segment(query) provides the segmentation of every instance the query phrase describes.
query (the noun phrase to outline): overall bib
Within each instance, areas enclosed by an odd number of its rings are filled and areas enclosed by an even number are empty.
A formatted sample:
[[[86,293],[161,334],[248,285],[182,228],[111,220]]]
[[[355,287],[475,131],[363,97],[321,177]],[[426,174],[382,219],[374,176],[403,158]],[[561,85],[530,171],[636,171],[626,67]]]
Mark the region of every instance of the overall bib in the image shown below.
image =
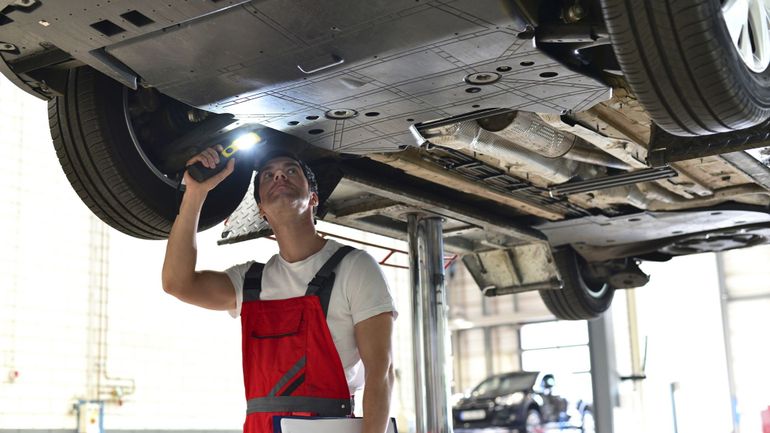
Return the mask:
[[[305,296],[281,300],[260,300],[261,277],[264,264],[256,263],[249,268],[244,281],[244,296],[241,315],[243,367],[247,412],[243,433],[273,433],[273,416],[350,416],[352,412],[352,402],[344,371],[326,321],[326,314],[335,276],[333,271],[345,255],[354,249],[346,246],[339,249],[321,268],[309,284]]]

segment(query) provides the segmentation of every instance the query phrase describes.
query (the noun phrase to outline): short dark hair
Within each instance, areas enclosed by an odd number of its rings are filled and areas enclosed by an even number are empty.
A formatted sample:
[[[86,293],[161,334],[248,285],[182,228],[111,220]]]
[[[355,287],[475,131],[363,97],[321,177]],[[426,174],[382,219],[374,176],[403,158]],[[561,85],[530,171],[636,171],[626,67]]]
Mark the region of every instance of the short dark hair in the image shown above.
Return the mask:
[[[258,160],[255,166],[255,170],[256,174],[254,178],[254,196],[257,204],[261,204],[261,199],[259,196],[260,176],[259,174],[262,168],[271,160],[281,157],[286,157],[292,159],[298,163],[308,183],[309,189],[312,192],[318,194],[318,187],[316,177],[314,173],[307,164],[293,153],[286,150],[275,150],[267,153]]]

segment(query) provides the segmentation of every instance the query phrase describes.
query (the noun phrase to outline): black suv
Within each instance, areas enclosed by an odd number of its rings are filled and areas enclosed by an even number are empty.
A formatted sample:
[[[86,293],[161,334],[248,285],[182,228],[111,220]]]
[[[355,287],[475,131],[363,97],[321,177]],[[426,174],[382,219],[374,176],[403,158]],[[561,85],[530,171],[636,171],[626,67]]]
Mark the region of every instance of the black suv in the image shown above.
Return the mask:
[[[469,396],[459,401],[453,409],[454,428],[459,429],[476,429],[498,427],[510,429],[515,432],[527,433],[540,432],[547,428],[562,429],[580,429],[586,433],[593,432],[593,419],[590,405],[580,401],[571,407],[566,399],[553,393],[555,382],[554,375],[537,372],[512,372],[492,376],[484,380],[471,391]]]

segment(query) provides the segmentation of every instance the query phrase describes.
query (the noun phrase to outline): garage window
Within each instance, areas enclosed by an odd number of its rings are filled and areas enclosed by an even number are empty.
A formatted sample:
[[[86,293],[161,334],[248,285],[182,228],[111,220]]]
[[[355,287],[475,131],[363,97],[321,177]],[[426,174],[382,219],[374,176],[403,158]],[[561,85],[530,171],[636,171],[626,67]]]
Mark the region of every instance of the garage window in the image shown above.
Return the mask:
[[[520,332],[522,369],[526,371],[540,371],[554,374],[556,378],[556,386],[554,391],[562,396],[586,400],[590,399],[592,395],[590,367],[590,359],[588,343],[588,329],[585,321],[555,321],[549,322],[523,325]]]

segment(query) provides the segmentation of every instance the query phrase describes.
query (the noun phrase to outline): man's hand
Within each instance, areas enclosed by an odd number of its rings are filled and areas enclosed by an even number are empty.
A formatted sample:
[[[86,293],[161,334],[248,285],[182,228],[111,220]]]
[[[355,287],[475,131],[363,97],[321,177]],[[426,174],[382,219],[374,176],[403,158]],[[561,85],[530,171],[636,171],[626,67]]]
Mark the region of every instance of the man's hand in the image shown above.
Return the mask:
[[[234,171],[235,158],[231,158],[228,162],[227,166],[221,171],[203,182],[199,182],[192,178],[188,171],[185,171],[183,181],[186,186],[186,191],[192,195],[205,197],[209,191],[213,190],[217,186]],[[208,148],[186,162],[187,167],[199,162],[206,168],[212,169],[220,162],[220,154],[224,148],[220,145]]]
[[[162,275],[162,284],[165,291],[185,302],[211,309],[220,310],[236,308],[236,299],[233,286],[226,273],[211,271],[196,271],[197,249],[195,238],[201,209],[209,191],[213,189],[233,171],[234,159],[231,159],[225,169],[203,182],[198,182],[186,171],[183,179],[187,187],[181,203],[179,213],[173,225],[168,240]],[[218,162],[222,146],[215,148],[209,148],[189,160],[187,166],[200,162],[207,168],[214,167]]]

